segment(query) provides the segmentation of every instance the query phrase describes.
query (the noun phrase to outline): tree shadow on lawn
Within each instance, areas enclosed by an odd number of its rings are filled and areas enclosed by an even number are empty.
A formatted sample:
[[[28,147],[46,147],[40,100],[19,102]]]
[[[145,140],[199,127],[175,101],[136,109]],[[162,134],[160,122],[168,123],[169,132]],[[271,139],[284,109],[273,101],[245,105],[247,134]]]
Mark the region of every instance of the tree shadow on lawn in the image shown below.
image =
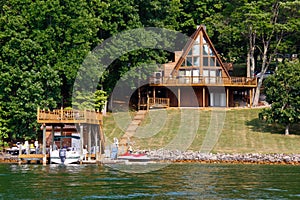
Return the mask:
[[[284,135],[285,131],[285,127],[283,125],[275,124],[269,124],[262,120],[258,118],[257,118],[250,120],[245,122],[245,123],[252,131],[259,132],[275,134],[279,134]],[[290,126],[290,130],[289,131],[290,135],[300,135],[300,124],[298,123],[299,124],[294,124]]]

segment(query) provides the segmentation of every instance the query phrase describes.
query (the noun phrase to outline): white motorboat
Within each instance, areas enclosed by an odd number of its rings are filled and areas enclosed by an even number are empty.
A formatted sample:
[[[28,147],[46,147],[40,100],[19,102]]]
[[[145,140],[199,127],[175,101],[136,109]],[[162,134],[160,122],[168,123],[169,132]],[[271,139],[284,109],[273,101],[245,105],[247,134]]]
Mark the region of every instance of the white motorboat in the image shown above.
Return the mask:
[[[54,150],[50,152],[50,161],[51,163],[62,164],[68,164],[77,163],[79,162],[81,157],[80,156],[80,151],[76,150],[66,149],[57,149],[59,150]]]
[[[52,147],[54,148],[50,150],[50,163],[62,164],[66,164],[79,163],[82,158],[81,159],[81,155],[80,148],[79,147],[73,144],[73,146],[72,147],[57,149],[56,147]],[[55,136],[54,140],[57,141],[61,141],[66,138],[70,138],[73,140],[79,140],[80,138],[81,137],[77,136],[71,135],[73,136]]]

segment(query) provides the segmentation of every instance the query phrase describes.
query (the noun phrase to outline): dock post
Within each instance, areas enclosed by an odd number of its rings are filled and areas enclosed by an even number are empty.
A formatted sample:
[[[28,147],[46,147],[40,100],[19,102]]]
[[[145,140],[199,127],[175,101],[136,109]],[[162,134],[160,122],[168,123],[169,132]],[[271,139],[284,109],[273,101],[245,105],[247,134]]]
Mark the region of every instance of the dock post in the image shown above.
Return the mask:
[[[99,160],[99,156],[98,151],[99,153],[98,146],[98,134],[97,136],[98,131],[97,126],[94,126],[94,131],[95,145],[95,158],[97,163]]]
[[[80,164],[82,164],[83,152],[83,125],[80,125],[80,156],[81,160],[80,158]]]
[[[20,157],[20,156],[22,153],[22,144],[20,144],[19,149],[19,153],[18,164],[21,165],[22,161]]]
[[[92,125],[88,125],[88,148],[87,146],[88,150],[87,148],[88,154],[88,161],[91,161],[91,130],[92,132],[91,128],[92,130]],[[84,156],[86,156],[85,154]]]
[[[46,126],[47,125],[43,124],[43,165],[46,165],[47,161],[46,152]]]

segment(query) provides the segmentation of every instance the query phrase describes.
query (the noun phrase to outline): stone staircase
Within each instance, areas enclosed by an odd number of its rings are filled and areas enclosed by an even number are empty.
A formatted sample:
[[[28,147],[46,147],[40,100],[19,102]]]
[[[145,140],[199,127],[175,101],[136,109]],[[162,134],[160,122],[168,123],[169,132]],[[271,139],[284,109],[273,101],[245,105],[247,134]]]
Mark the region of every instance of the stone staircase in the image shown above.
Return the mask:
[[[127,128],[124,135],[122,137],[119,143],[120,146],[126,146],[131,137],[133,137],[137,129],[145,117],[147,113],[147,111],[145,110],[140,110],[137,112],[136,113],[131,122]]]

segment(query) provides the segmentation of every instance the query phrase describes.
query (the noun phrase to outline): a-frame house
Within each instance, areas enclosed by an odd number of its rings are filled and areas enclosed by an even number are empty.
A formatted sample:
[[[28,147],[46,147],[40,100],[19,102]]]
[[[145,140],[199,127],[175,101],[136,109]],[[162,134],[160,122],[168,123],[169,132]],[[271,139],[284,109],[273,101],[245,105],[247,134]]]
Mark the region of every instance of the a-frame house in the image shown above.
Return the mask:
[[[150,83],[146,88],[147,92],[141,93],[147,95],[140,95],[138,106],[139,109],[155,107],[229,107],[240,106],[239,102],[243,99],[246,106],[251,106],[254,89],[257,85],[257,81],[256,78],[239,77],[231,77],[218,54],[205,30],[205,26],[200,25],[191,37],[183,50],[175,52],[175,61],[164,64],[160,70],[150,79]]]

